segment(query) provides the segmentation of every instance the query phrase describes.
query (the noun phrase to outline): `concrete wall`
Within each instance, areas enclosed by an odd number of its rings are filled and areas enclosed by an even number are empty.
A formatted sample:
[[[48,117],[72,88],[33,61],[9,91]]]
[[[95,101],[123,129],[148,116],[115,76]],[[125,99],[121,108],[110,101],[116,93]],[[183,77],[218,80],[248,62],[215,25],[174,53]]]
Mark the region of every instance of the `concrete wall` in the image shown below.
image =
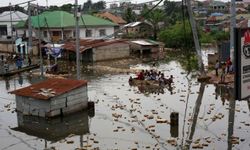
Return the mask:
[[[114,34],[114,27],[106,26],[108,27],[102,26],[104,27],[89,27],[86,29],[91,30],[92,30],[92,36],[90,37],[86,37],[86,30],[85,28],[81,28],[80,31],[80,38],[85,39],[99,39],[107,36],[107,35],[111,35]],[[99,34],[99,30],[102,30],[100,29],[104,29],[106,30],[106,36],[100,36]]]
[[[79,88],[72,91],[64,94],[60,96],[52,98],[50,108],[51,111],[48,114],[48,116],[56,116],[61,114],[61,111],[65,116],[65,114],[69,114],[80,110],[86,109],[88,105],[88,99],[87,90],[87,86],[86,86]]]
[[[12,53],[15,53],[16,51],[16,46],[14,43],[14,52],[13,52],[12,45],[11,43],[7,43],[3,42],[2,44],[0,41],[0,52]],[[38,49],[37,45],[33,45],[33,49],[32,47],[33,51],[33,55],[38,55]]]
[[[57,116],[63,114],[63,115],[68,114],[82,110],[87,108],[88,104],[87,86],[83,86],[85,87],[78,88],[74,90],[69,92],[53,98],[49,100],[41,100],[30,98],[20,96],[16,96],[16,99],[17,111],[21,112],[26,115],[31,115],[43,117],[52,117]]]
[[[0,43],[0,51],[3,52],[9,53],[13,53],[12,46],[12,44],[8,43]]]
[[[114,59],[120,58],[124,58],[129,57],[130,53],[130,49],[129,44],[125,43],[114,43],[116,44],[111,44],[107,46],[103,46],[98,48],[94,48],[93,51],[93,61],[98,61]]]

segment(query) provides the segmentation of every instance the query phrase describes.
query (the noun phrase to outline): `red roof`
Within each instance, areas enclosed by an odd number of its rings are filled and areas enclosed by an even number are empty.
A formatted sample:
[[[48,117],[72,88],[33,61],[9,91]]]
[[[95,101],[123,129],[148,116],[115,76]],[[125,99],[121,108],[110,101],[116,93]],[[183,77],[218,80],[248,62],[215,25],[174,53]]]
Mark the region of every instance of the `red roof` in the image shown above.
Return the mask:
[[[104,13],[97,14],[98,17],[103,17],[101,18],[107,19],[117,24],[126,24],[127,23],[122,17],[114,15],[108,12],[104,12]]]
[[[15,94],[19,96],[30,97],[37,99],[45,100],[49,100],[50,98],[55,97],[68,92],[77,88],[88,85],[86,80],[80,80],[64,79],[52,78],[54,79],[49,79],[32,85],[27,87],[10,92],[11,94]]]
[[[105,46],[112,44],[119,43],[126,43],[126,40],[116,40],[116,39],[111,40],[95,39],[87,40],[89,39],[85,40],[81,40],[80,43],[80,52],[82,52],[86,50],[87,49],[94,48],[98,47]],[[75,42],[68,42],[64,44],[63,48],[67,50],[75,52]]]

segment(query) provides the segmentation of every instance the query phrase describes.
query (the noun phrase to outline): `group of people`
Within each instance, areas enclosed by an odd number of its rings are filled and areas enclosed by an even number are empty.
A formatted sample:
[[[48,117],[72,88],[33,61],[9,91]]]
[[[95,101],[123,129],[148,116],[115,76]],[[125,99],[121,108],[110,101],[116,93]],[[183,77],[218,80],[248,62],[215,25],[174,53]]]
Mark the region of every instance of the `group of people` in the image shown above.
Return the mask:
[[[164,75],[165,74],[160,71],[158,72],[154,70],[143,70],[138,73],[136,78],[134,79],[141,80],[154,80],[159,81],[159,84],[160,86],[167,85],[171,86],[171,83],[173,83],[173,77],[171,74],[170,78],[166,79]],[[130,82],[132,79],[132,77],[130,77]]]
[[[232,62],[230,56],[226,61],[225,65],[224,65],[221,67],[220,68],[220,63],[217,59],[216,61],[215,68],[215,72],[216,76],[219,76],[219,69],[221,68],[222,71],[221,72],[220,79],[221,77],[221,82],[225,82],[225,78],[226,74],[233,73],[234,71]]]

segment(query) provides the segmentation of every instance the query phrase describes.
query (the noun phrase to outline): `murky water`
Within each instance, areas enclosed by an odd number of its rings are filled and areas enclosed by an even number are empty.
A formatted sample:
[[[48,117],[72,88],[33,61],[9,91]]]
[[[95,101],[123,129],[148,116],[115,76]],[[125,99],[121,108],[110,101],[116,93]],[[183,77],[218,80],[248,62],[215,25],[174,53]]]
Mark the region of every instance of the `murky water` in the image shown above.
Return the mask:
[[[230,89],[208,85],[198,83],[191,75],[187,77],[183,69],[178,62],[172,61],[168,64],[161,62],[156,68],[164,72],[166,76],[174,75],[174,87],[172,92],[165,89],[159,92],[150,92],[128,84],[128,79],[131,74],[105,74],[101,76],[94,75],[95,72],[84,74],[83,77],[89,79],[88,88],[88,95],[90,100],[95,102],[95,112],[83,112],[71,115],[64,118],[58,118],[51,120],[45,120],[41,118],[26,116],[15,112],[15,97],[7,92],[38,82],[37,78],[28,77],[25,73],[20,76],[16,76],[8,80],[0,80],[0,87],[1,94],[0,99],[0,149],[7,150],[11,150],[16,149],[20,150],[39,149],[55,149],[64,150],[81,148],[86,149],[175,149],[193,149],[198,146],[203,145],[203,149],[250,149],[250,121],[249,102],[245,101],[233,101],[230,95]],[[170,114],[176,112],[179,114],[178,125],[170,125]],[[129,66],[132,67],[150,67],[149,64],[141,64]],[[157,121],[164,121],[164,123],[157,123]],[[239,137],[239,139],[233,137],[231,136]]]

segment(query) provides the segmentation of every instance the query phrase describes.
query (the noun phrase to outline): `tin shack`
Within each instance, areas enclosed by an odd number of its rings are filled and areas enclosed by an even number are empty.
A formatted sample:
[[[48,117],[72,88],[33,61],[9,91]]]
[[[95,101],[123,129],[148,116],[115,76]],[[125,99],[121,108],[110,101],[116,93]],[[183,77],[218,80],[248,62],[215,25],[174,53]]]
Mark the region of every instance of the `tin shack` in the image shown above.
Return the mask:
[[[88,107],[87,83],[87,81],[83,80],[59,79],[49,79],[32,85],[27,87],[10,92],[11,93],[16,95],[16,99],[17,111],[22,113],[25,115],[30,115],[44,117],[52,117],[60,115],[64,115],[79,111],[84,109]]]

